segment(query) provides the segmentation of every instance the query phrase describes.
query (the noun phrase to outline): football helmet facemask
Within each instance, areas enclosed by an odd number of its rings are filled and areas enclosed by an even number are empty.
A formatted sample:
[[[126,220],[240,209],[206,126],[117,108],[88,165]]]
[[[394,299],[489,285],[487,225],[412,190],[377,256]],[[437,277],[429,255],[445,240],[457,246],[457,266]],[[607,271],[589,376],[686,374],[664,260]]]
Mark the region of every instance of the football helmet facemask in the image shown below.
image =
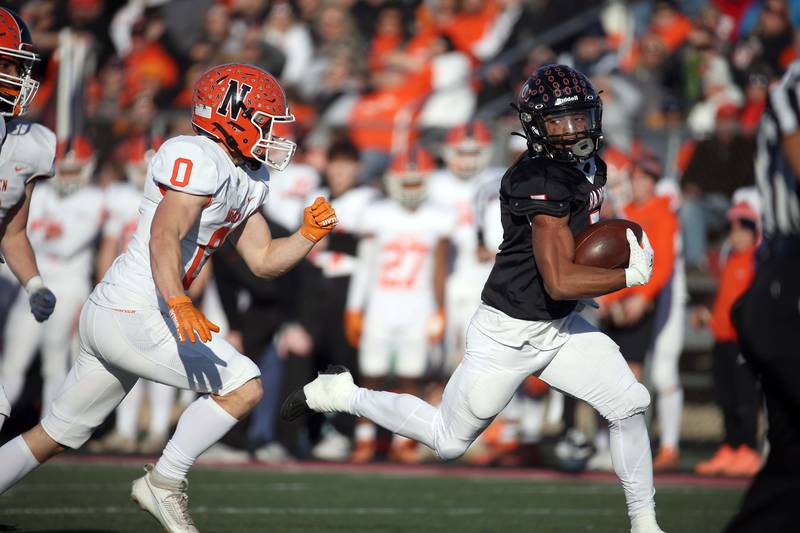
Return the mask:
[[[415,209],[421,205],[427,197],[428,191],[428,179],[435,166],[433,158],[423,149],[415,145],[393,157],[384,179],[387,194],[392,198],[408,209]]]
[[[474,177],[488,166],[492,156],[492,135],[487,125],[483,121],[476,120],[457,126],[447,132],[443,153],[443,157],[449,170],[459,178],[464,180]]]
[[[56,190],[62,197],[70,195],[91,183],[95,168],[96,160],[93,147],[85,137],[75,136],[60,142],[57,147],[55,167],[56,172],[51,181]]]
[[[13,11],[7,8],[0,8],[0,116],[9,117],[19,116],[25,114],[39,87],[39,83],[31,78],[31,73],[34,63],[40,59],[33,49],[30,31],[22,19]]]
[[[263,164],[277,170],[285,170],[295,153],[296,145],[293,141],[276,136],[273,131],[276,124],[294,122],[295,118],[289,111],[286,96],[280,85],[268,72],[251,65],[234,63],[214,67],[201,76],[195,86],[192,105],[192,123],[197,131],[223,143],[233,154],[241,156],[254,169]]]
[[[521,88],[516,105],[528,145],[529,152],[533,155],[541,155],[563,162],[582,162],[593,156],[602,144],[602,103],[599,95],[590,82],[582,73],[566,65],[546,65],[536,70]]]

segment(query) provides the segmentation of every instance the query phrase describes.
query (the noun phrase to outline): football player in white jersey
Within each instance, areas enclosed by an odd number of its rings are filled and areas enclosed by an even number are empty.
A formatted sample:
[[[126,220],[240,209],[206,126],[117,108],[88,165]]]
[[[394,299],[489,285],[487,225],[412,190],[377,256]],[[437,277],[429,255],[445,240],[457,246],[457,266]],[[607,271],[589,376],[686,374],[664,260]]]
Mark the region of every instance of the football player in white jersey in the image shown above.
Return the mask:
[[[74,137],[60,144],[55,177],[38,185],[30,203],[28,227],[29,238],[37,257],[40,270],[58,299],[59,305],[47,322],[40,325],[30,313],[27,295],[21,292],[12,307],[5,328],[5,344],[0,371],[0,379],[4,384],[12,406],[18,399],[24,386],[26,373],[36,354],[40,349],[42,357],[41,371],[43,379],[42,414],[43,417],[68,371],[70,348],[76,322],[82,306],[92,287],[90,275],[94,258],[95,242],[105,219],[104,195],[100,188],[90,183],[94,169],[93,151],[87,140],[81,137]]]
[[[185,293],[208,258],[229,237],[255,275],[267,278],[279,276],[300,261],[336,224],[335,212],[323,198],[305,209],[304,221],[299,231],[284,239],[272,239],[260,209],[268,194],[268,173],[264,165],[280,169],[289,164],[295,144],[272,134],[275,122],[293,122],[283,90],[271,74],[250,65],[229,64],[213,67],[196,81],[191,117],[197,136],[176,136],[163,144],[150,163],[138,227],[126,252],[116,259],[83,308],[79,325],[80,355],[42,422],[0,448],[0,494],[37,466],[67,448],[79,448],[141,377],[203,394],[183,412],[175,432],[155,466],[147,465],[146,474],[132,484],[132,499],[171,532],[197,532],[189,513],[186,474],[199,455],[223,436],[260,401],[262,390],[257,366],[216,333],[220,329],[208,320]]]
[[[18,118],[25,113],[39,86],[31,77],[32,65],[40,59],[33,50],[30,32],[21,18],[8,8],[0,8],[0,113],[2,125],[0,129],[0,227],[0,249],[8,266],[25,290],[32,315],[40,322],[47,320],[55,308],[56,298],[45,285],[39,273],[31,246],[26,233],[29,206],[36,179],[52,177],[56,147],[55,135],[46,127]],[[10,413],[10,405],[0,384],[0,428]]]
[[[428,200],[427,181],[435,167],[431,156],[421,148],[414,146],[395,156],[385,178],[388,198],[376,202],[363,211],[360,227],[363,238],[359,244],[358,257],[359,265],[351,282],[345,316],[345,328],[350,344],[359,345],[359,368],[364,381],[374,387],[382,386],[388,376],[395,375],[399,382],[399,389],[411,393],[419,393],[419,382],[428,367],[430,350],[442,340],[445,323],[444,302],[448,240],[455,227],[455,215]],[[375,425],[363,418],[356,429],[356,449],[351,459],[355,462],[369,462],[375,454]],[[413,462],[415,454],[403,437],[397,436],[390,455],[402,462]]]
[[[116,409],[115,428],[101,440],[91,441],[87,448],[93,452],[112,452],[153,454],[162,449],[167,438],[175,396],[174,387],[141,378]],[[144,150],[134,159],[129,157],[124,166],[124,174],[127,179],[116,179],[105,189],[107,216],[97,257],[97,272],[102,277],[115,258],[126,250],[137,227],[141,200],[147,172],[147,164],[154,154],[154,149],[144,145]],[[146,397],[149,401],[149,422],[147,435],[141,443],[137,442],[139,413]],[[107,162],[101,172],[117,172],[121,178],[122,169],[114,166],[113,162]]]
[[[475,202],[480,184],[491,178],[498,180],[504,173],[504,169],[488,167],[492,154],[492,135],[487,125],[480,120],[473,120],[463,125],[452,128],[446,136],[443,154],[446,168],[436,172],[431,177],[429,188],[431,198],[436,202],[444,205],[457,214],[457,224],[452,240],[456,250],[454,268],[447,281],[446,300],[447,321],[446,334],[446,357],[448,369],[452,371],[463,356],[467,325],[475,309],[480,303],[480,295],[482,287],[489,275],[493,262],[481,262],[478,256],[479,244],[477,240]]]

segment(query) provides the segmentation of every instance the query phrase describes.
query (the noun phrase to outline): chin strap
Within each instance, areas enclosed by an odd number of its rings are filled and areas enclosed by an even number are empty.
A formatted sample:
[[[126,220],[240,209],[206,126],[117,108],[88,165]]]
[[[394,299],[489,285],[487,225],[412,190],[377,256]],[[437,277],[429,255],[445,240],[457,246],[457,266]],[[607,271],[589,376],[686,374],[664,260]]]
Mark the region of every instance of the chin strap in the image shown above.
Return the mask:
[[[235,139],[218,123],[214,122],[213,124],[214,128],[221,133],[224,140],[230,150],[234,152],[234,154],[244,160],[245,163],[251,170],[256,171],[262,166],[261,162],[255,159],[245,156],[239,148],[239,146]]]

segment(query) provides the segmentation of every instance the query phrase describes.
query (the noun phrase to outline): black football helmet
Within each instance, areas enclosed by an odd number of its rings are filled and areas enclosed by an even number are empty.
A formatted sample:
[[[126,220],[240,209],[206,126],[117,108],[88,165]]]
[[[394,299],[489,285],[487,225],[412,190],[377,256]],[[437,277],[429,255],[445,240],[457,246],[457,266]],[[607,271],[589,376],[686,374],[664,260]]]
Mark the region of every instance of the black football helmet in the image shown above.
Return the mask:
[[[602,103],[599,95],[585,75],[566,65],[552,64],[538,68],[526,81],[519,93],[516,106],[528,144],[528,150],[533,155],[541,155],[563,162],[582,162],[593,156],[600,147],[602,140]]]

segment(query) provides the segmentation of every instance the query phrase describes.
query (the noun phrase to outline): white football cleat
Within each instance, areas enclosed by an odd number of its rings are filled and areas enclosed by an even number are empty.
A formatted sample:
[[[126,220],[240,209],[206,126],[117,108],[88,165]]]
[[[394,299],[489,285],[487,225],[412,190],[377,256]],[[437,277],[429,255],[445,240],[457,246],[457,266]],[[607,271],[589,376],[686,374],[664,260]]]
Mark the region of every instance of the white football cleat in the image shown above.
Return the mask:
[[[650,511],[634,516],[631,520],[631,533],[665,533],[657,524],[654,512]]]
[[[163,488],[155,485],[153,481],[153,465],[149,464],[145,466],[146,474],[132,483],[131,499],[143,510],[151,515],[170,533],[199,533],[193,522],[189,512],[187,491],[188,487],[188,480],[181,481],[177,488]]]
[[[348,413],[353,396],[359,388],[354,384],[352,376],[347,368],[340,365],[334,366],[330,365],[325,371],[319,373],[317,378],[289,396],[282,405],[280,414],[284,420],[291,421],[303,415],[313,412],[325,413],[334,412]]]

